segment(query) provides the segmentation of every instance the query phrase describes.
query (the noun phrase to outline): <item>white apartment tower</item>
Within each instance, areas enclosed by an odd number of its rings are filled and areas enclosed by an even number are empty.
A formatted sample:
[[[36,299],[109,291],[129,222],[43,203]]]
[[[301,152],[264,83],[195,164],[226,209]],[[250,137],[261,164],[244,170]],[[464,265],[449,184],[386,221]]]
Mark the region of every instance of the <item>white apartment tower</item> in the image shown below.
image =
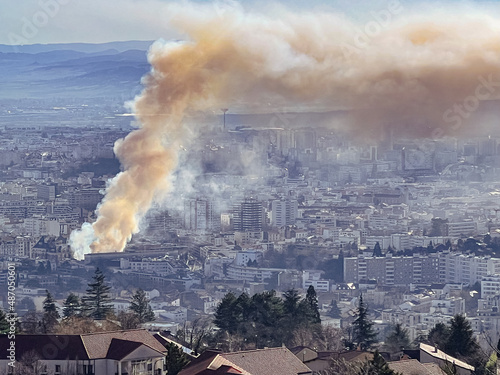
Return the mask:
[[[298,205],[296,200],[285,199],[287,200],[276,200],[272,201],[272,207],[271,224],[276,227],[280,227],[288,225],[293,225],[297,217]]]

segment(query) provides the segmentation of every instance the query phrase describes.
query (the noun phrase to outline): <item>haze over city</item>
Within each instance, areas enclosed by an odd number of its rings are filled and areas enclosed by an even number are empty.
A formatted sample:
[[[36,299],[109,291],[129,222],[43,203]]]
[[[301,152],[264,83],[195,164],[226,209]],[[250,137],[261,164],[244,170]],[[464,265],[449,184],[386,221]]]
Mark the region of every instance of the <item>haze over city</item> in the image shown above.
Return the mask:
[[[278,350],[284,363],[276,362],[272,373],[348,374],[375,373],[436,373],[485,374],[495,370],[500,331],[500,224],[498,220],[500,185],[500,22],[499,1],[287,1],[107,1],[32,0],[1,5],[0,43],[0,282],[6,293],[0,293],[0,372],[74,374],[86,373],[197,374],[206,371],[266,373],[254,363],[272,364]],[[52,359],[42,350],[59,335],[68,335],[68,341]],[[218,359],[218,367],[200,369],[205,358]],[[253,353],[251,363],[240,360],[244,353]],[[126,343],[131,350],[124,354],[117,346]]]

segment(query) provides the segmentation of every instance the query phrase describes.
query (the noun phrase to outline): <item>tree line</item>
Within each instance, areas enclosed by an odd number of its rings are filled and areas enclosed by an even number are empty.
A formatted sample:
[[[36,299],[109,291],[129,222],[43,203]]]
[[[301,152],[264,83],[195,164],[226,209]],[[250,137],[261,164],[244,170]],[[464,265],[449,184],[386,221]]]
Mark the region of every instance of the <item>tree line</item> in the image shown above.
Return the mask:
[[[233,341],[238,341],[241,347],[254,347],[259,348],[277,346],[291,343],[300,328],[305,328],[315,331],[320,330],[321,324],[317,296],[313,286],[309,286],[305,298],[301,297],[296,289],[287,290],[280,298],[274,290],[255,294],[251,297],[244,293],[237,296],[232,293],[226,294],[216,309],[214,323],[219,329],[220,340]]]
[[[139,288],[133,295],[128,310],[115,315],[111,297],[109,293],[111,288],[106,284],[104,275],[98,267],[86,290],[86,294],[81,298],[73,293],[69,294],[63,303],[62,317],[51,294],[47,289],[42,313],[31,310],[23,316],[21,321],[18,325],[18,332],[29,334],[45,334],[49,333],[70,334],[76,334],[87,333],[100,330],[127,329],[137,328],[140,324],[155,320],[155,316],[144,291]],[[5,333],[8,326],[5,313],[0,309],[0,333]],[[100,325],[95,324],[96,321],[102,321]],[[118,326],[111,321],[119,321]]]

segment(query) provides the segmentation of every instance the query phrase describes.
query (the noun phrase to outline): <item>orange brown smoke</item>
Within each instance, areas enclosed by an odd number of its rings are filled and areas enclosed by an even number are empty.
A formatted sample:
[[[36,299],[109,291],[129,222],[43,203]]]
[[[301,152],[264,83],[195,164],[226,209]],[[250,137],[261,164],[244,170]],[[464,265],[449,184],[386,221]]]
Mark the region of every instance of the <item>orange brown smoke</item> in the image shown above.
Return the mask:
[[[134,105],[140,127],[115,144],[115,151],[125,170],[113,179],[98,210],[98,219],[92,226],[93,242],[91,246],[93,252],[122,251],[133,234],[138,231],[138,222],[154,202],[166,198],[169,190],[169,177],[177,165],[177,152],[185,135],[184,118],[192,112],[218,109],[227,106],[251,112],[277,107],[279,102],[299,106],[302,110],[349,109],[354,120],[349,126],[358,134],[370,134],[380,127],[389,124],[412,136],[429,137],[437,130],[443,134],[453,134],[460,128],[443,120],[445,112],[475,93],[481,78],[498,83],[500,68],[500,28],[498,22],[486,15],[469,16],[456,14],[446,20],[430,15],[423,16],[405,15],[404,9],[386,25],[379,25],[378,32],[360,37],[365,25],[355,25],[340,15],[284,12],[280,19],[242,12],[237,9],[220,13],[212,8],[188,3],[181,6],[172,6],[172,24],[186,34],[188,41],[180,43],[155,43],[148,54],[153,70],[144,78],[145,89]],[[498,100],[499,94],[490,90],[490,95],[480,100]],[[78,232],[73,238],[74,249],[79,247]]]

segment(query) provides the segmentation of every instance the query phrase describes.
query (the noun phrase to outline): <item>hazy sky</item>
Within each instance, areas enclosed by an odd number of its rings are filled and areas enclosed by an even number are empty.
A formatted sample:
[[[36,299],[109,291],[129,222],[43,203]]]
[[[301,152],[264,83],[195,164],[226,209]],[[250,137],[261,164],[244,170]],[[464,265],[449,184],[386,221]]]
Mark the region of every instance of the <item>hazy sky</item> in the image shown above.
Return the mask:
[[[104,42],[122,40],[155,40],[161,38],[168,39],[181,37],[168,25],[171,16],[168,5],[173,1],[165,0],[26,0],[19,1],[5,0],[0,2],[0,43],[7,44],[59,43],[76,42]],[[309,9],[314,8],[343,13],[349,18],[362,22],[370,17],[371,12],[386,8],[393,0],[386,1],[376,0],[365,1],[347,0],[322,1],[318,0],[294,0],[284,1],[280,4],[259,0],[222,0],[217,2],[201,0],[195,2],[209,4],[222,12],[227,7],[242,7],[250,11],[279,14],[279,8],[285,4],[288,8]],[[426,3],[404,0],[400,0],[408,12],[427,7],[436,8],[452,3],[453,7],[460,6],[473,10],[487,7],[489,12],[500,12],[499,1],[430,1]]]

